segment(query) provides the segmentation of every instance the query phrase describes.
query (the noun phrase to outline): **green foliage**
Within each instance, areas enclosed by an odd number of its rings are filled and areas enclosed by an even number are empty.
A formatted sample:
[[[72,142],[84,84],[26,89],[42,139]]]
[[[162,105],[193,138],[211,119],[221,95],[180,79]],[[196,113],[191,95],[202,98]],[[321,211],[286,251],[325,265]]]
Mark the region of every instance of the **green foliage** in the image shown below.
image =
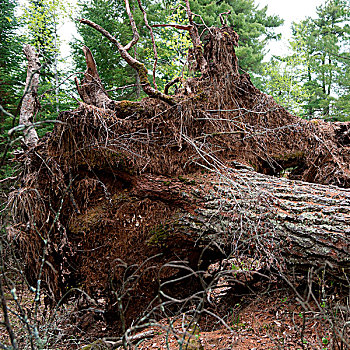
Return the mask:
[[[262,88],[276,98],[282,104],[295,113],[311,119],[320,117],[332,120],[350,120],[350,55],[349,51],[350,33],[350,9],[348,0],[327,0],[323,5],[317,8],[317,18],[308,18],[298,23],[293,23],[293,37],[290,42],[291,56],[276,59],[265,65],[265,74],[268,74],[268,78],[263,78]]]
[[[232,26],[239,36],[239,46],[236,51],[240,66],[247,71],[256,73],[260,71],[260,65],[264,55],[264,48],[269,40],[279,38],[274,32],[274,29],[282,24],[284,21],[277,16],[267,16],[267,6],[262,9],[258,8],[254,0],[224,0],[215,2],[208,0],[190,0],[192,12],[201,16],[206,25],[211,26],[221,26],[219,14],[230,10],[231,14],[227,16],[228,24]],[[196,16],[196,21],[199,25],[202,24],[200,19]]]
[[[284,58],[280,57],[274,57],[268,62],[263,64],[262,75],[260,84],[263,90],[268,94],[273,96],[277,103],[279,103],[292,113],[300,116],[304,115],[305,107],[305,102],[312,98],[310,89],[302,83],[306,72],[304,57],[300,55],[295,54]]]
[[[22,39],[16,32],[19,26],[15,14],[16,2],[13,0],[4,0],[0,2],[0,103],[5,109],[13,112],[16,107],[20,93],[25,71],[23,64],[24,58],[21,52],[22,46]],[[4,119],[3,121],[4,116],[0,113],[1,119],[1,125],[3,125]]]
[[[7,112],[15,113],[18,104],[22,93],[23,83],[25,76],[24,56],[22,52],[22,37],[17,34],[19,26],[15,12],[17,3],[13,0],[4,0],[0,2],[0,104]],[[12,117],[0,111],[0,161],[6,148],[7,140],[7,132],[11,127],[15,126],[15,122]],[[0,178],[12,175],[12,169],[6,162],[0,171]]]
[[[35,47],[40,54],[42,66],[40,73],[39,93],[40,111],[36,118],[37,121],[48,119],[56,119],[59,111],[67,106],[67,102],[71,103],[71,99],[67,97],[65,93],[60,90],[60,80],[64,79],[66,73],[60,66],[61,59],[60,56],[60,47],[61,43],[58,34],[58,28],[70,14],[72,10],[70,6],[61,0],[30,0],[27,6],[23,7],[22,24],[26,30],[27,35],[26,41]],[[46,125],[39,131],[39,135],[51,130],[52,126]]]
[[[231,9],[231,14],[228,18],[229,22],[240,35],[240,46],[237,50],[242,68],[251,71],[258,71],[263,57],[263,50],[268,40],[276,37],[272,30],[283,22],[277,16],[266,16],[267,8],[259,10],[253,0],[225,1],[218,3],[202,0],[191,1],[191,8],[193,12],[200,15],[195,17],[201,32],[204,28],[202,18],[207,26],[220,25],[219,14]],[[113,89],[117,87],[134,84],[136,80],[134,71],[122,60],[115,47],[98,32],[84,25],[78,25],[78,31],[80,38],[76,38],[72,43],[75,66],[77,71],[85,71],[85,64],[81,49],[83,45],[88,46],[94,55],[102,81],[107,89]],[[157,74],[156,80],[158,86],[161,90],[166,83],[177,76],[186,76],[189,72],[184,67],[187,60],[188,48],[192,45],[189,38],[188,32],[172,28],[163,27],[153,29],[157,46],[158,55]],[[79,17],[90,19],[100,25],[111,33],[122,43],[127,43],[131,37],[130,24],[124,9],[124,3],[119,1],[95,0],[82,0],[79,4]],[[150,24],[188,24],[184,3],[144,1],[142,5],[146,10]],[[151,73],[154,60],[154,56],[148,29],[145,27],[142,14],[135,0],[130,3],[140,35],[140,40],[134,52],[137,58],[146,64],[147,68]],[[138,98],[136,86],[133,90],[113,90],[109,92],[114,99]]]
[[[18,109],[25,85],[27,61],[22,50],[24,43],[31,43],[41,54],[41,60],[43,67],[40,73],[40,80],[38,98],[40,106],[39,113],[33,117],[35,122],[50,119],[56,119],[59,109],[67,107],[68,102],[71,106],[71,99],[58,89],[58,83],[60,76],[58,68],[59,58],[59,39],[57,35],[57,26],[67,12],[62,2],[55,0],[34,0],[27,3],[26,7],[22,7],[22,14],[19,18],[16,12],[17,6],[15,0],[3,0],[0,5],[0,103],[6,111],[18,116]],[[11,157],[11,152],[18,146],[18,142],[8,144],[21,135],[16,134],[11,141],[6,133],[19,122],[13,116],[0,112],[0,158],[6,153],[6,161]],[[53,124],[46,123],[37,128],[39,136],[52,129]],[[0,177],[6,177],[13,171],[6,162],[1,170]]]
[[[186,77],[189,73],[184,67],[186,63],[188,50],[192,45],[188,31],[181,30],[174,28],[160,28],[156,32],[158,54],[161,58],[157,70],[160,74],[160,78],[158,81],[158,87],[163,88],[166,83],[178,76]],[[184,8],[178,6],[174,11],[170,11],[160,23],[188,25],[188,22]]]
[[[31,44],[40,52],[48,66],[52,65],[54,60],[53,55],[58,52],[55,42],[55,28],[57,21],[53,14],[54,12],[53,4],[49,1],[43,0],[31,0],[28,5],[29,6],[24,7],[24,13],[23,18],[27,24],[28,32],[28,38]]]
[[[308,74],[305,78],[305,84],[312,93],[313,97],[308,100],[306,106],[309,115],[313,117],[318,116],[335,119],[345,119],[350,117],[350,110],[346,108],[346,103],[344,103],[344,95],[347,101],[349,97],[349,65],[350,55],[347,48],[350,38],[350,26],[348,21],[350,17],[349,2],[346,0],[327,0],[325,4],[317,9],[317,16],[314,20],[309,18],[299,24],[294,24],[293,28],[294,32],[292,45],[301,47],[306,54]],[[340,103],[337,102],[341,96]]]

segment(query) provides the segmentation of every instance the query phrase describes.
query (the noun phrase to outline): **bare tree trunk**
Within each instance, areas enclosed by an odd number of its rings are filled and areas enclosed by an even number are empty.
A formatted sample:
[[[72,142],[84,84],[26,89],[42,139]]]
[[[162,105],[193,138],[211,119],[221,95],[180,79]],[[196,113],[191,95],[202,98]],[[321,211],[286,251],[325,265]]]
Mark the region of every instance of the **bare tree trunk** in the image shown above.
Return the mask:
[[[178,237],[185,237],[200,249],[209,244],[215,251],[218,247],[228,255],[244,251],[253,256],[261,257],[272,264],[284,264],[300,269],[327,265],[333,269],[335,274],[341,275],[350,272],[350,191],[332,186],[326,186],[264,175],[247,170],[229,169],[228,171],[210,175],[189,175],[178,180],[162,177],[144,176],[134,181],[129,195],[138,197],[140,201],[146,198],[170,203],[177,203],[179,210],[168,218],[166,227],[163,231],[163,244]]]
[[[27,58],[28,62],[27,76],[26,81],[25,94],[23,98],[21,107],[19,123],[25,126],[24,135],[24,141],[26,145],[31,146],[36,146],[39,138],[33,125],[33,119],[37,111],[38,106],[37,97],[38,88],[39,82],[39,74],[40,66],[39,56],[33,47],[29,45],[25,45],[24,52]]]

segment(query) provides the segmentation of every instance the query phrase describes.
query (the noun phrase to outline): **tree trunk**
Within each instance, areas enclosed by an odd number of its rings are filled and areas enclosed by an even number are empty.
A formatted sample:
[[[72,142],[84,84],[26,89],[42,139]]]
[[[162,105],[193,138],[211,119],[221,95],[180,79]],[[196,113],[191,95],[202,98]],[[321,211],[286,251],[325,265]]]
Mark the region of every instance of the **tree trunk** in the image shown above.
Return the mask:
[[[185,176],[175,180],[171,178],[144,176],[133,182],[130,193],[141,200],[145,198],[176,204],[178,209],[167,221],[167,228],[162,232],[164,240],[171,240],[178,235],[184,237],[199,249],[209,244],[228,254],[238,253],[246,249],[250,254],[261,257],[272,263],[283,261],[287,266],[293,266],[298,269],[313,266],[318,267],[328,265],[340,274],[349,272],[350,264],[350,191],[332,186],[325,186],[263,175],[248,170],[228,169],[226,173]]]
[[[234,49],[238,36],[229,26],[220,29],[212,28],[201,55],[207,64],[202,77],[188,80],[184,89],[170,100],[177,101],[175,106],[156,94],[137,102],[111,100],[103,89],[91,52],[84,48],[88,69],[78,90],[84,101],[77,110],[61,113],[53,132],[35,150],[24,155],[23,187],[10,195],[15,223],[10,231],[17,239],[28,269],[27,276],[32,281],[36,280],[44,236],[49,253],[41,278],[56,299],[70,287],[78,285],[93,296],[106,295],[110,311],[119,312],[128,325],[153,303],[161,285],[180,295],[202,286],[180,276],[188,268],[197,276],[212,263],[227,258],[243,256],[261,266],[272,267],[287,272],[292,266],[294,271],[302,271],[307,268],[328,266],[331,275],[341,279],[350,269],[350,191],[350,152],[350,123],[332,124],[320,121],[306,121],[291,115],[268,96],[254,87],[248,74],[240,75]],[[165,282],[178,277],[176,287]],[[170,261],[182,261],[182,267]]]
[[[36,146],[38,140],[38,136],[33,126],[33,119],[37,111],[38,107],[37,94],[39,82],[39,72],[40,66],[39,55],[36,53],[34,48],[29,45],[25,45],[24,52],[27,58],[28,62],[27,77],[26,79],[25,94],[23,98],[21,107],[19,123],[25,127],[24,132],[24,141],[26,145],[31,146]]]

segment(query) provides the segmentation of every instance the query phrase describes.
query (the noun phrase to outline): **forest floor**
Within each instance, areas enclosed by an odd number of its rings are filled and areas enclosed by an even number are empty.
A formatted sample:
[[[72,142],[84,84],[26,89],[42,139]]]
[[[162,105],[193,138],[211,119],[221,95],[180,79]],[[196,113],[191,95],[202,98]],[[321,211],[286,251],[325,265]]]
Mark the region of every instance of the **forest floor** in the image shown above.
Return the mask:
[[[296,297],[295,290],[277,283],[264,291],[260,290],[256,293],[222,300],[218,297],[212,310],[216,317],[209,316],[200,318],[199,329],[194,336],[186,337],[183,314],[159,320],[157,326],[143,328],[139,333],[153,331],[153,336],[140,342],[134,349],[167,349],[171,350],[180,349],[194,350],[199,349],[218,349],[222,350],[229,349],[253,350],[262,349],[341,349],[334,336],[337,319],[331,319],[325,305],[320,306],[317,301],[308,303],[308,310]],[[51,313],[51,318],[44,312],[44,299],[39,304],[37,321],[39,326],[39,333],[41,338],[49,341],[50,345],[42,348],[51,350],[66,349],[107,349],[107,347],[102,347],[97,339],[113,335],[101,316],[76,310],[76,304],[70,303]],[[13,328],[19,342],[19,349],[30,349],[28,333],[19,316],[12,313],[10,316]],[[18,292],[19,298],[23,309],[32,325],[34,319],[33,308],[33,294],[23,290]],[[0,342],[9,345],[7,333],[3,323],[0,323]],[[9,307],[15,310],[14,301],[10,293],[6,293]],[[113,349],[123,349],[114,345]]]
[[[248,296],[230,308],[225,302],[227,310],[220,310],[227,313],[222,319],[227,323],[225,327],[219,320],[208,317],[200,322],[200,332],[197,336],[204,350],[215,349],[225,350],[232,349],[248,350],[261,349],[332,349],[332,334],[324,317],[317,311],[305,313],[291,291],[285,290],[276,290],[268,292],[264,295]],[[171,327],[174,331],[167,337],[166,330],[170,328],[168,319],[161,321],[162,327],[155,328],[156,336],[142,343],[139,349],[179,349],[179,341],[184,339],[182,335],[184,331],[181,317],[170,320],[175,323]],[[196,349],[201,347],[189,347],[187,349]]]

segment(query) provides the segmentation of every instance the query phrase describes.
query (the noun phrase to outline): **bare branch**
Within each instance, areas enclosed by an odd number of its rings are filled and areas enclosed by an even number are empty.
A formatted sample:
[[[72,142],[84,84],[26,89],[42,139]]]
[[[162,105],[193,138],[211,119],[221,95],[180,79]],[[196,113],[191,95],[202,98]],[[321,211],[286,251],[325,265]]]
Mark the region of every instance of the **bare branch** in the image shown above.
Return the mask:
[[[13,349],[17,350],[18,348],[17,343],[12,326],[11,326],[8,314],[8,309],[2,282],[2,276],[0,276],[0,292],[1,302],[4,318],[4,322],[5,326],[10,338]]]
[[[117,46],[119,52],[122,57],[130,66],[136,70],[140,78],[140,83],[144,91],[148,96],[161,99],[163,101],[171,105],[175,105],[176,101],[170,96],[164,94],[158,90],[153,88],[150,83],[148,79],[148,72],[144,64],[140,62],[129,54],[126,49],[126,48],[121,45],[116,38],[103,28],[97,24],[89,20],[85,19],[80,19],[80,23],[86,24],[100,32],[103,35],[114,44]]]
[[[174,24],[155,24],[151,26],[154,27],[171,27],[182,30],[186,30],[189,31],[194,26],[190,25],[186,25]]]
[[[125,5],[126,9],[130,22],[132,28],[133,36],[132,40],[124,47],[125,50],[129,50],[132,47],[138,42],[139,38],[139,36],[135,21],[131,12],[130,9],[129,1],[127,0],[125,0]]]
[[[181,77],[177,77],[167,83],[165,86],[164,91],[165,94],[168,94],[169,88],[173,85],[181,80]]]
[[[224,12],[219,14],[220,20],[222,25],[225,26],[227,25],[227,16],[225,20],[223,17],[223,15],[227,15],[231,14],[231,10],[226,11],[228,12]]]
[[[157,61],[158,63],[158,57],[156,45],[152,27],[150,26],[148,22],[147,15],[141,3],[141,0],[137,0],[138,2],[139,7],[143,14],[145,24],[148,29],[149,29],[151,37],[153,48],[154,56],[155,60],[153,66],[153,83],[155,88],[158,89],[156,82],[155,76]]]

